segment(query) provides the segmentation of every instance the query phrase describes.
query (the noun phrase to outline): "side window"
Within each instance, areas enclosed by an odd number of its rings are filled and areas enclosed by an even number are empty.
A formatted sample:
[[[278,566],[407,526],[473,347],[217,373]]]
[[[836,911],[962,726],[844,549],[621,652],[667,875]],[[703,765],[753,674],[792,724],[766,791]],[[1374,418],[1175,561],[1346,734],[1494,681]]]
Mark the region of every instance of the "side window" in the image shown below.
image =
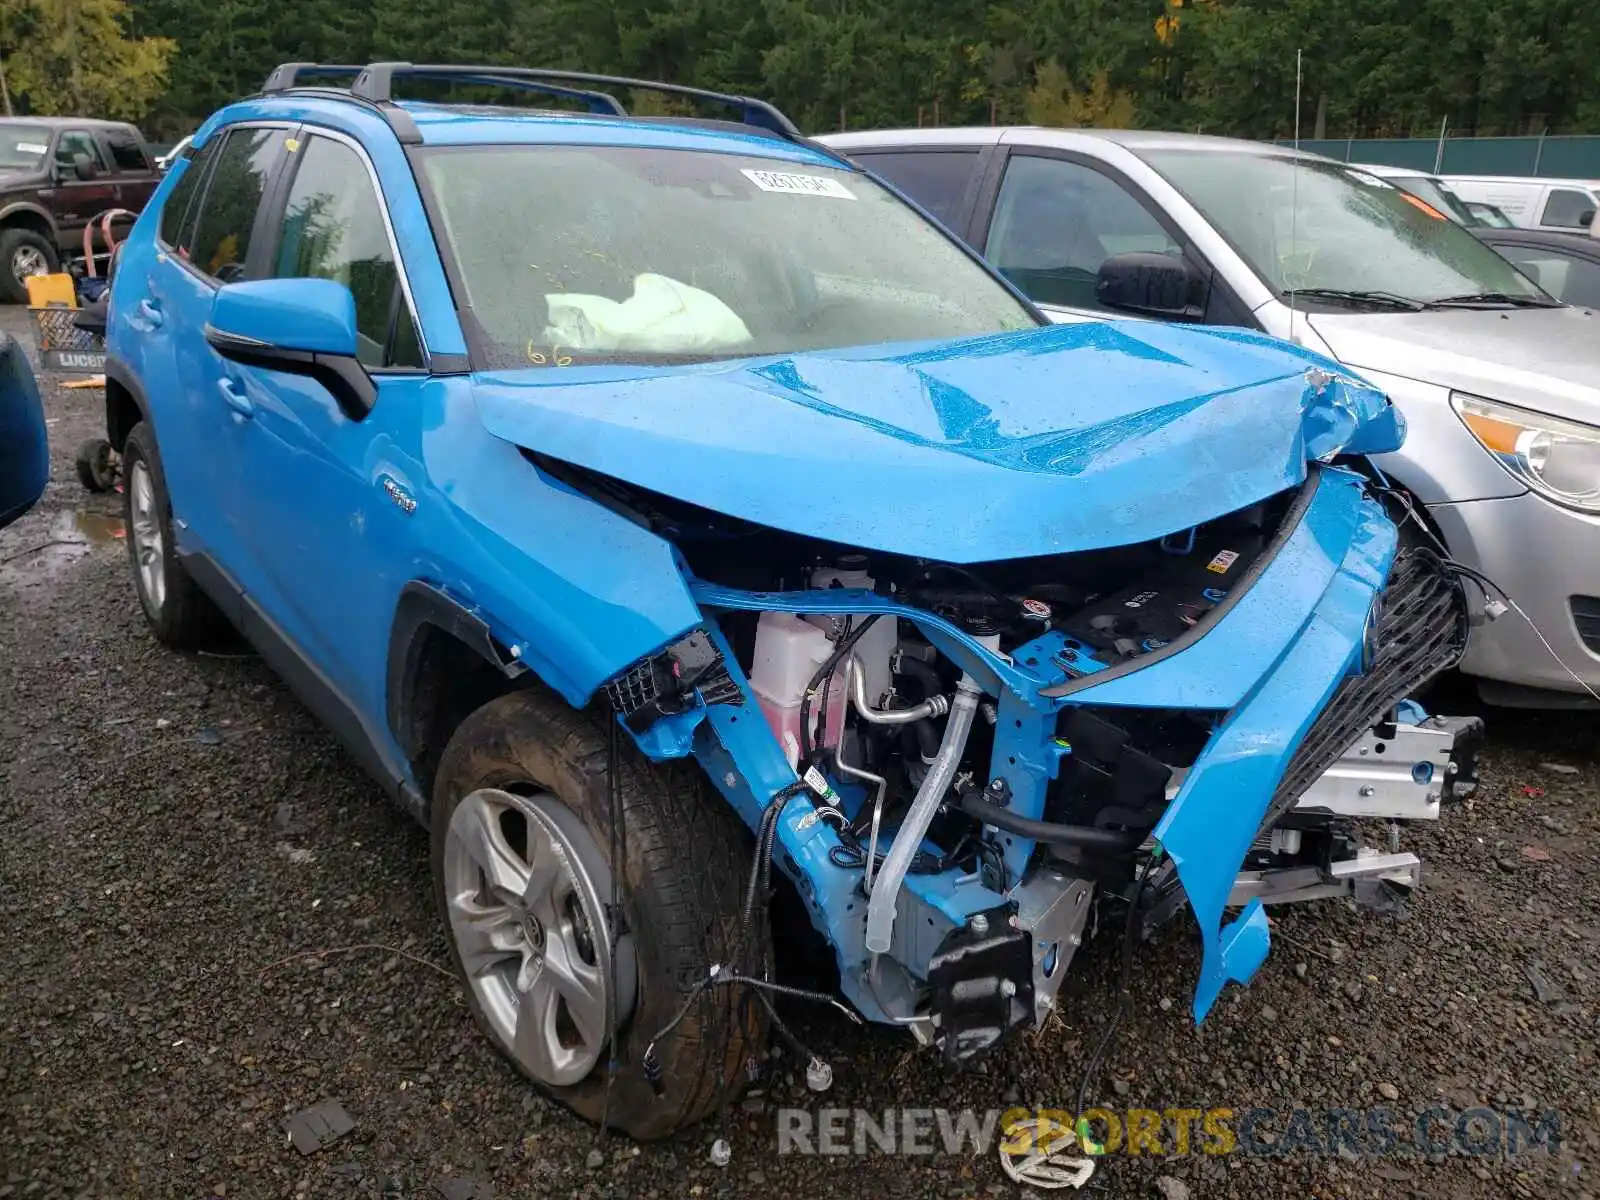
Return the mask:
[[[1567,228],[1585,228],[1594,218],[1596,203],[1594,198],[1583,192],[1572,189],[1552,189],[1548,196],[1540,220],[1540,225]]]
[[[853,156],[863,165],[882,176],[921,205],[947,226],[959,216],[959,210],[978,159],[978,151],[909,151],[860,153]]]
[[[1580,306],[1600,306],[1600,262],[1574,256],[1567,256],[1546,248],[1509,245],[1498,245],[1496,249],[1553,296],[1568,304]]]
[[[277,277],[307,277],[333,280],[347,286],[355,296],[359,360],[369,366],[421,367],[422,359],[414,325],[402,291],[380,199],[365,163],[354,149],[328,138],[313,136],[305,140],[285,207],[282,236],[273,273]]]
[[[78,130],[63,131],[58,140],[55,153],[55,163],[69,174],[74,168],[76,156],[81,154],[86,156],[102,171],[108,170],[107,164],[98,142],[90,132]]]
[[[1012,157],[1004,175],[987,244],[987,258],[1035,302],[1082,308],[1100,308],[1095,295],[1095,277],[1102,263],[1111,256],[1136,250],[1180,255],[1183,251],[1152,214],[1119,183],[1086,165],[1059,159],[1024,155]]]
[[[213,139],[188,162],[177,182],[163,204],[159,228],[159,238],[162,243],[182,255],[188,256],[191,240],[188,235],[192,232],[195,196],[199,193],[222,140],[219,136]]]
[[[152,169],[140,141],[131,130],[118,128],[106,129],[106,137],[116,168],[121,171],[136,172],[144,172]]]
[[[222,144],[201,205],[188,259],[196,268],[224,283],[235,282],[244,276],[252,230],[263,195],[264,186],[284,141],[283,129],[243,128],[228,132]]]

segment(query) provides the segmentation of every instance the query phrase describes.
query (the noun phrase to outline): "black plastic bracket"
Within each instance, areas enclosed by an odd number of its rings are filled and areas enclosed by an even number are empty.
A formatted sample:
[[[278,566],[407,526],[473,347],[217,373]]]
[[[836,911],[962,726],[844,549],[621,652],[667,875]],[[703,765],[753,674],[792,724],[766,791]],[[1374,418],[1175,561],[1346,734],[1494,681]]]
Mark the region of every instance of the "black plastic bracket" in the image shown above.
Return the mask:
[[[1033,1019],[1033,960],[1030,934],[1011,926],[1011,908],[1000,907],[971,919],[967,925],[950,932],[930,960],[928,978],[932,993],[932,1010],[938,1022],[937,1042],[947,1063],[966,1064],[995,1047],[1014,1029]]]

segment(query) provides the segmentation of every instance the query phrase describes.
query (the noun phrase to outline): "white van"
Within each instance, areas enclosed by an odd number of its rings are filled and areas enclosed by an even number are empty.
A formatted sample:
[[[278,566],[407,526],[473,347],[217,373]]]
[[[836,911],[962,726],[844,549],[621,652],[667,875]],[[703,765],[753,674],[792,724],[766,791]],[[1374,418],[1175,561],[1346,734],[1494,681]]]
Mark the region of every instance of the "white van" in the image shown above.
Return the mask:
[[[1595,225],[1595,213],[1600,207],[1600,184],[1593,180],[1447,175],[1438,179],[1464,201],[1494,205],[1520,227],[1577,232],[1587,229],[1591,236],[1600,237],[1600,228]]]

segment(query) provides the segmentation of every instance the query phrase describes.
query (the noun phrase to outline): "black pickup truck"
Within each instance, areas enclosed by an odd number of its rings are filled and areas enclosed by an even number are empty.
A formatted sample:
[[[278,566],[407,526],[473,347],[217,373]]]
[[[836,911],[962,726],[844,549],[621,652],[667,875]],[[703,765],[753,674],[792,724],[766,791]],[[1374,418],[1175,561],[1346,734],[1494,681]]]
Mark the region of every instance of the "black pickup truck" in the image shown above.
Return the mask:
[[[136,127],[125,123],[70,117],[0,118],[0,302],[26,302],[26,276],[58,270],[62,260],[81,256],[85,224],[107,209],[120,208],[140,212],[162,178],[153,156]],[[126,234],[131,217],[112,224],[118,238]]]

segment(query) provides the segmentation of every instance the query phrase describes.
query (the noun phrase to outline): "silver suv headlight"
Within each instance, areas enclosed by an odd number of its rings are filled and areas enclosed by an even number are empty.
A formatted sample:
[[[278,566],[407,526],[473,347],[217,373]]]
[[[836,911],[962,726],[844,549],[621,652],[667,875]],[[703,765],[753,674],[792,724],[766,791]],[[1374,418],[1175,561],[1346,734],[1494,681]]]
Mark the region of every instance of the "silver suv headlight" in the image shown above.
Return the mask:
[[[1510,473],[1534,491],[1556,503],[1585,513],[1600,514],[1600,428],[1465,394],[1452,393],[1451,404],[1471,433]]]

